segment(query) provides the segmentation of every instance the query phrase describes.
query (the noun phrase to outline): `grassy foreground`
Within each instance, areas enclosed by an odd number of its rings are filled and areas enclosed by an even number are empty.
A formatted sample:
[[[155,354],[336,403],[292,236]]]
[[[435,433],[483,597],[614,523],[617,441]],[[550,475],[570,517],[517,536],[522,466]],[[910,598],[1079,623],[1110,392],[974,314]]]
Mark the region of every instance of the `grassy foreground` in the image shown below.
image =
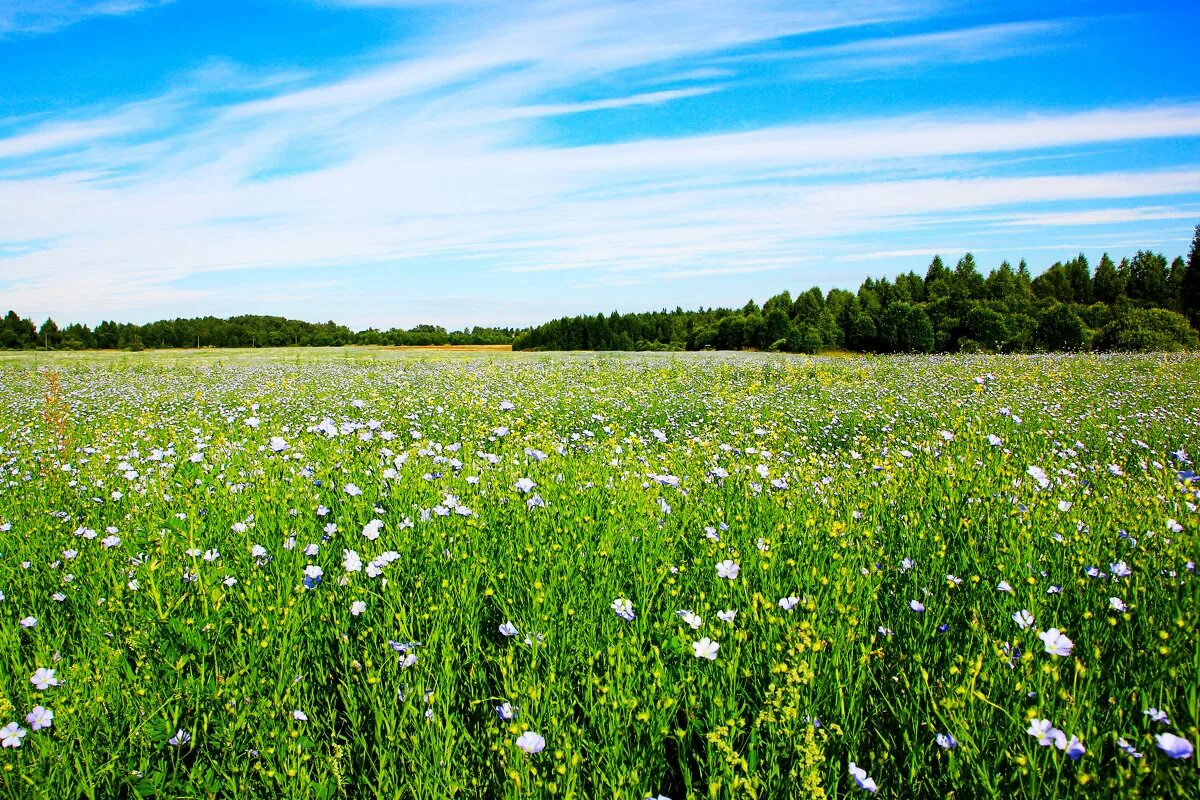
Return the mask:
[[[1200,358],[1088,356],[831,359],[728,354],[544,356],[287,351],[283,353],[17,357],[0,360],[0,797],[412,797],[904,797],[1199,797],[1200,658],[1197,485],[1188,478],[1200,446]]]

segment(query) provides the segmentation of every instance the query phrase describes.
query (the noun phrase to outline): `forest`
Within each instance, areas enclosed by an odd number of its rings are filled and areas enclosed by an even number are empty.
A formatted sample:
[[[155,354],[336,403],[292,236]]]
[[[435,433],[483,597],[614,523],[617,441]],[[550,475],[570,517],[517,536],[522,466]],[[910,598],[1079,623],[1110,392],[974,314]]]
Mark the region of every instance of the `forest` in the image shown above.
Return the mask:
[[[759,305],[752,300],[739,310],[727,308],[565,317],[519,333],[513,345],[517,350],[651,350],[750,349],[809,353],[835,349],[882,353],[1071,351],[1080,350],[1170,351],[1197,348],[1200,323],[1200,229],[1197,225],[1187,261],[1179,256],[1169,263],[1163,255],[1145,250],[1116,264],[1105,254],[1093,270],[1085,255],[1053,265],[1034,278],[1023,259],[1015,269],[1005,261],[984,277],[970,252],[951,268],[935,256],[923,277],[913,271],[893,278],[866,279],[857,291],[810,289],[794,297],[786,290]]]
[[[356,332],[335,322],[313,323],[274,316],[245,315],[227,318],[206,317],[157,321],[143,325],[103,321],[93,329],[84,324],[72,323],[61,328],[50,318],[40,326],[10,310],[0,323],[0,349],[60,349],[64,350],[113,349],[130,350],[203,347],[234,348],[299,346],[340,346],[355,344],[416,346],[510,344],[517,332],[511,329],[476,327],[453,332],[436,325],[419,325],[410,329],[368,330]]]
[[[935,256],[923,276],[915,272],[864,281],[857,291],[814,287],[793,297],[786,289],[760,305],[752,300],[740,309],[721,308],[565,317],[526,329],[470,327],[454,332],[435,325],[356,331],[334,322],[313,323],[274,316],[205,317],[156,321],[142,325],[104,321],[94,328],[78,322],[61,327],[51,318],[39,325],[11,310],[0,322],[0,349],[115,349],[377,345],[470,345],[511,344],[515,350],[758,350],[809,353],[835,349],[880,353],[1073,351],[1078,350],[1171,351],[1200,347],[1200,229],[1197,225],[1187,260],[1144,250],[1115,264],[1105,253],[1093,269],[1083,254],[1069,261],[1056,263],[1034,278],[1023,259],[1015,269],[1005,261],[984,276],[971,253],[963,255],[952,269]]]

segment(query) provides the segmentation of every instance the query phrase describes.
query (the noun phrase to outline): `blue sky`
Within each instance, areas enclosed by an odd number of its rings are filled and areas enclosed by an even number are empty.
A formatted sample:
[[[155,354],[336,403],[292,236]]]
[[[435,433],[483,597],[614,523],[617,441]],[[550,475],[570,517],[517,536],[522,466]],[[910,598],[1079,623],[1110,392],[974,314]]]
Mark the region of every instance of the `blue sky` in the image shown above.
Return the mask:
[[[951,261],[970,249],[984,268],[1025,257],[1035,271],[1079,253],[1119,257],[1143,248],[1183,255],[1200,216],[1200,67],[1194,48],[1200,5],[1193,2],[857,2],[547,0],[0,0],[0,306],[62,322],[264,313],[366,326],[531,324],[564,314],[741,304],[789,289],[856,287],[864,277],[925,268],[934,252]]]

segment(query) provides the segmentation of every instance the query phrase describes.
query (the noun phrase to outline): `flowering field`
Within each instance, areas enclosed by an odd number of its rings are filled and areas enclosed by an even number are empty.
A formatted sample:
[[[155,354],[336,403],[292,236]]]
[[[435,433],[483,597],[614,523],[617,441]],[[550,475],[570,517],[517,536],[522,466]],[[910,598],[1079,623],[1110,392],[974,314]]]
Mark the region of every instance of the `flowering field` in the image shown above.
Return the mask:
[[[1191,356],[830,359],[707,354],[647,356],[383,355],[352,360],[300,358],[291,350],[274,357],[15,359],[0,364],[0,797],[622,797],[905,797],[1199,796],[1200,655],[1197,494],[1191,458],[1200,453],[1200,359]]]

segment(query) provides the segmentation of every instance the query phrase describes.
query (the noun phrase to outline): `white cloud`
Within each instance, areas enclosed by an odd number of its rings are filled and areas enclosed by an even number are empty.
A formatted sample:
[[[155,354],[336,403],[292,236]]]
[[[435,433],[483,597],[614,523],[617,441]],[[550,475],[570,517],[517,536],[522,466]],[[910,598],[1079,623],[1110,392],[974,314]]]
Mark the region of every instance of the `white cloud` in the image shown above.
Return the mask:
[[[17,34],[27,35],[48,33],[93,17],[104,16],[120,16],[167,4],[174,0],[5,0],[0,5],[0,37]]]
[[[511,5],[472,5],[468,23],[427,37],[420,49],[321,84],[313,74],[254,75],[226,64],[217,71],[253,86],[258,99],[214,107],[203,85],[89,117],[47,121],[0,143],[0,277],[13,307],[70,318],[222,312],[216,282],[261,270],[285,270],[295,295],[318,296],[325,281],[342,280],[337,296],[365,327],[429,319],[377,286],[355,286],[344,276],[365,266],[388,275],[412,297],[446,297],[451,267],[468,270],[468,287],[490,298],[511,290],[506,310],[450,322],[535,322],[551,302],[521,297],[510,287],[536,281],[547,296],[589,286],[646,286],[767,274],[783,282],[825,263],[853,260],[864,238],[928,231],[927,241],[946,241],[945,227],[961,224],[1012,231],[1177,219],[1186,204],[1162,199],[1196,196],[1200,167],[1080,173],[1068,157],[1032,175],[1015,175],[1013,157],[1200,134],[1200,104],[1177,104],[1064,113],[995,114],[963,109],[683,135],[577,146],[544,135],[546,121],[680,103],[737,85],[738,74],[691,71],[694,58],[785,35],[915,13],[913,7],[843,4],[799,7],[791,3],[609,3],[547,3],[515,16]],[[658,75],[689,75],[698,85],[649,91]],[[861,55],[921,46],[910,39],[865,45]],[[930,250],[902,240],[886,252],[921,256]],[[290,293],[270,292],[256,300],[277,308]],[[972,32],[976,38],[1014,35],[1010,28]],[[598,300],[583,291],[562,306]],[[3,255],[5,242],[35,243]],[[827,56],[833,61],[852,55],[847,46]],[[332,299],[312,301],[322,318]],[[1135,200],[1143,211],[1121,210]]]

